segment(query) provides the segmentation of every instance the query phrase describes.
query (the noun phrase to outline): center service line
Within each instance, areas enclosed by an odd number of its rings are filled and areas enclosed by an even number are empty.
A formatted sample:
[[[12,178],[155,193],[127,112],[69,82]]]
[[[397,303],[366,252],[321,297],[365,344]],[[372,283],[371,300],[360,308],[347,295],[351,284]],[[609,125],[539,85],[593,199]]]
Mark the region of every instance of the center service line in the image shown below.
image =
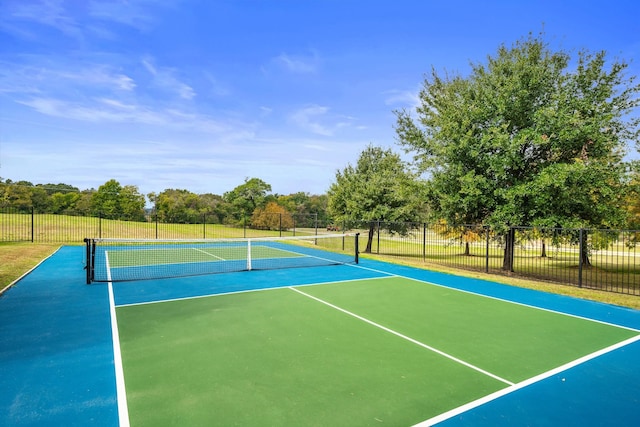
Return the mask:
[[[455,357],[433,347],[427,345],[414,339],[376,323],[363,317],[318,298],[292,287],[289,287],[289,289],[344,313],[385,331],[415,344],[443,356],[455,362],[463,365],[506,384],[512,387],[515,383],[509,381],[469,363]]]

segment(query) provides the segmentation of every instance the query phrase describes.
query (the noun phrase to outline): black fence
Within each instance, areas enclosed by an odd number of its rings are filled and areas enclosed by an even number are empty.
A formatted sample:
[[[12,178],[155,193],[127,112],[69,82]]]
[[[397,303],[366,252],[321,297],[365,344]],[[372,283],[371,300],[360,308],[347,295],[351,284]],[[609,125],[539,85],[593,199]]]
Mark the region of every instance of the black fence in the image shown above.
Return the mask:
[[[221,224],[216,215],[200,214],[199,221],[190,223],[167,223],[160,219],[164,216],[151,212],[145,222],[106,219],[100,213],[93,216],[77,216],[36,213],[33,209],[23,210],[0,208],[0,242],[16,242],[21,241],[40,242],[81,243],[85,237],[98,238],[165,239],[263,237],[301,235],[314,234],[325,228],[334,229],[326,225],[328,221],[315,214],[267,214],[257,218],[246,215]]]
[[[554,229],[523,227],[504,227],[500,229],[474,225],[452,226],[446,224],[376,222],[337,223],[317,215],[269,214],[259,218],[248,215],[220,224],[216,217],[203,214],[199,224],[164,223],[159,220],[160,215],[150,214],[146,222],[111,220],[100,216],[86,217],[35,213],[31,210],[25,211],[0,209],[0,241],[9,242],[24,241],[39,242],[82,243],[85,237],[100,238],[166,239],[289,236],[294,235],[313,235],[349,231],[360,231],[360,252],[380,256],[489,273],[514,275],[586,288],[640,296],[640,255],[637,248],[640,243],[640,230]]]
[[[477,225],[452,226],[441,224],[375,222],[369,226],[373,232],[370,241],[370,253],[379,255],[410,260],[420,260],[426,263],[489,273],[514,275],[586,288],[636,295],[640,295],[640,230],[562,229],[553,228],[505,227],[499,230]]]

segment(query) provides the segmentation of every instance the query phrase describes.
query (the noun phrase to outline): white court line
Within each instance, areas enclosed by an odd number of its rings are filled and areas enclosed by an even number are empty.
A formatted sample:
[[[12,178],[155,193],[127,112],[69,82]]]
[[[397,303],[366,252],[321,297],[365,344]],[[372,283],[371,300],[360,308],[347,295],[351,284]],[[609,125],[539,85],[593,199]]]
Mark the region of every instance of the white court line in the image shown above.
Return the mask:
[[[108,252],[105,251],[109,299],[111,323],[114,358],[114,362],[116,382],[116,388],[117,400],[119,423],[119,427],[130,427],[127,401],[122,361],[118,327],[117,322],[113,289],[109,264]]]
[[[345,280],[339,280],[322,282],[306,283],[291,285],[285,285],[254,289],[250,289],[226,292],[198,295],[186,297],[174,298],[133,303],[123,304],[118,305],[117,307],[124,307],[155,304],[171,302],[205,298],[247,293],[284,289],[292,286],[301,287],[305,287],[340,283],[344,283],[367,280],[373,280],[386,279],[389,277],[374,277],[372,278],[360,278]]]
[[[479,296],[497,301],[509,303],[538,310],[583,320],[628,330],[633,332],[640,333],[640,330],[630,327],[616,324],[600,320],[555,310],[506,299],[492,296],[448,286],[409,277],[401,276],[410,280],[418,282],[454,290],[476,296]]]
[[[533,305],[476,292],[458,288],[451,286],[406,276],[390,273],[380,270],[363,267],[356,265],[346,264],[352,267],[365,269],[383,274],[387,274],[391,276],[403,278],[408,280],[448,289],[459,292],[482,297],[494,300],[513,304],[538,310],[566,316],[614,327],[629,330],[635,332],[640,333],[640,329],[612,323],[600,320],[555,310]],[[492,283],[507,286],[497,282],[488,282]],[[463,279],[468,279],[467,277],[459,276]]]
[[[288,288],[307,297],[360,320],[415,344],[447,358],[455,362],[465,366],[513,387],[514,383],[489,372],[435,348],[395,331],[349,311],[321,299],[313,296],[293,287]]]
[[[199,248],[191,248],[197,251],[199,251],[208,255],[212,257],[216,258],[220,260],[225,261],[226,259],[210,253]]]
[[[414,425],[413,427],[426,427],[434,425],[461,414],[489,402],[555,375],[591,360],[595,358],[636,342],[640,340],[640,335],[639,335],[580,358],[561,366],[496,392],[488,395],[469,403],[453,409],[437,416]]]

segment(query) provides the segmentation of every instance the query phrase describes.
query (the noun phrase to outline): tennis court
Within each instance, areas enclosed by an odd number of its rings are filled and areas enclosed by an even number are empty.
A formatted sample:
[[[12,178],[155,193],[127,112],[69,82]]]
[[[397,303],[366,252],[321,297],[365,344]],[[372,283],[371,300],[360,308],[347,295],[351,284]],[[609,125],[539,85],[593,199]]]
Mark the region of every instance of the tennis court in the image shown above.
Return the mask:
[[[157,255],[168,247],[136,249],[146,259],[132,263],[131,245],[94,252],[96,269],[121,279],[85,284],[86,272],[82,270],[85,249],[64,246],[0,298],[2,414],[0,425],[117,425],[146,426],[177,425],[334,426],[587,425],[638,425],[640,396],[640,315],[639,311],[364,259],[352,263],[350,256],[338,262],[327,250],[303,244],[271,242],[247,257],[244,247],[235,260],[228,250],[206,248],[192,241],[187,260],[176,254]],[[201,264],[219,264],[219,257],[232,264],[241,258],[241,269],[247,270],[247,258],[259,263],[278,261],[273,268],[200,275]],[[189,277],[152,278],[128,281],[124,272],[138,275],[142,267],[164,272],[172,264],[194,264]],[[281,265],[283,259],[326,260],[322,265]],[[171,275],[184,268],[174,266]]]

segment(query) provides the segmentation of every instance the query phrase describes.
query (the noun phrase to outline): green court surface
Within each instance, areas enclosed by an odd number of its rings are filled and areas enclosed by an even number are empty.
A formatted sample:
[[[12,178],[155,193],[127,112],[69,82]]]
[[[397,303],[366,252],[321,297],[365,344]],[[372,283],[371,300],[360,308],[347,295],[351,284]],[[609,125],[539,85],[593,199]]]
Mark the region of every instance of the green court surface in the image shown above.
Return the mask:
[[[522,382],[639,335],[635,330],[400,277],[377,278],[224,294],[161,302],[122,305],[115,307],[126,390],[128,417],[132,426],[206,425],[301,426],[364,426],[379,425],[410,426]]]

